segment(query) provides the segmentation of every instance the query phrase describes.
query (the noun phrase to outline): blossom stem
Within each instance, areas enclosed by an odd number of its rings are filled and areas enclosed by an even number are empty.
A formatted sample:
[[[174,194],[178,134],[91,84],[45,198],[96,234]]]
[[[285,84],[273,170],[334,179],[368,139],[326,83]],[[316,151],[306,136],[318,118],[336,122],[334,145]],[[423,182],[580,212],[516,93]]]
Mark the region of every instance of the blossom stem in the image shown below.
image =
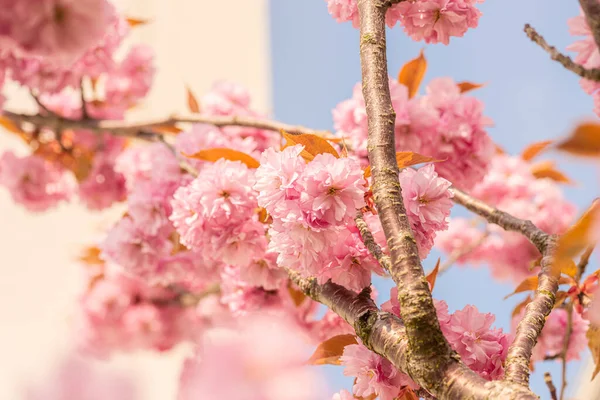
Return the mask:
[[[551,400],[558,400],[557,395],[557,391],[555,386],[552,380],[552,378],[549,372],[545,372],[544,376],[544,380],[549,390],[550,394]]]
[[[355,222],[358,229],[361,235],[363,241],[365,245],[370,252],[384,269],[387,273],[390,271],[391,262],[390,257],[384,254],[381,248],[376,242],[364,218],[364,214],[359,210],[355,218]]]
[[[559,62],[565,68],[583,78],[595,81],[600,81],[600,69],[596,68],[591,69],[587,69],[576,63],[569,57],[561,53],[553,46],[549,45],[543,37],[532,27],[528,24],[526,24],[524,30],[527,35],[533,42],[537,44],[549,54],[552,60]],[[598,43],[597,34],[594,30],[594,37]],[[586,2],[590,3],[590,0],[580,0],[580,3]]]

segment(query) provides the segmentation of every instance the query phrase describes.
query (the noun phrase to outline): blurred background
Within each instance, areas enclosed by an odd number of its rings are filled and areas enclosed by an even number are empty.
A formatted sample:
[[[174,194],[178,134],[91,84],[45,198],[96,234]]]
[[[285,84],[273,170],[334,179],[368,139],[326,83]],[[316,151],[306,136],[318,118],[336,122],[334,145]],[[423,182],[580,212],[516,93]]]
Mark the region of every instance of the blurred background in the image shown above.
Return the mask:
[[[326,129],[332,129],[331,109],[351,95],[353,85],[360,80],[357,30],[349,24],[337,24],[328,14],[324,0],[230,0],[225,3],[205,0],[115,0],[127,16],[151,20],[150,24],[135,29],[129,41],[149,43],[156,49],[158,73],[152,91],[145,104],[131,113],[131,118],[154,118],[185,110],[185,84],[200,96],[215,80],[228,79],[247,86],[253,96],[254,107],[288,123]],[[592,99],[580,89],[577,77],[549,59],[546,53],[529,41],[523,33],[523,25],[530,22],[550,43],[562,50],[575,39],[568,34],[567,19],[579,13],[577,1],[508,0],[483,3],[479,29],[470,30],[464,38],[453,38],[449,46],[416,44],[398,28],[389,31],[388,52],[390,74],[395,77],[401,66],[424,48],[429,65],[424,84],[433,77],[446,76],[487,85],[472,94],[485,101],[486,114],[496,122],[490,133],[494,141],[511,153],[518,152],[531,142],[564,136],[577,121],[594,118]],[[96,240],[122,210],[94,214],[74,204],[35,216],[14,205],[7,192],[0,191],[0,247],[2,251],[0,289],[0,399],[20,399],[19,390],[26,380],[41,378],[69,347],[72,336],[70,328],[75,303],[83,284],[80,268],[75,261],[82,247]],[[446,300],[452,311],[474,303],[480,311],[495,313],[497,326],[510,330],[510,312],[522,298],[501,299],[514,289],[513,285],[494,282],[487,268],[454,267],[437,282],[434,296]],[[136,375],[143,400],[174,399],[184,348],[164,355],[139,353],[115,357],[102,363],[102,368],[122,370]],[[564,159],[559,165],[578,185],[566,188],[566,194],[582,211],[598,193],[597,170],[575,159]],[[597,381],[590,383],[591,367],[587,360],[568,365],[569,397],[581,399],[600,398]],[[532,376],[533,391],[548,399],[542,372],[551,371],[555,384],[560,385],[560,362],[541,363]],[[7,87],[8,108],[25,111],[32,105],[26,93]],[[339,367],[325,367],[332,391],[351,387],[351,380],[343,376]],[[24,152],[19,142],[9,135],[0,135],[0,148]],[[382,301],[389,297],[390,282],[376,281]],[[433,251],[424,264],[430,270],[440,254]],[[592,259],[591,271],[597,269],[598,256]]]

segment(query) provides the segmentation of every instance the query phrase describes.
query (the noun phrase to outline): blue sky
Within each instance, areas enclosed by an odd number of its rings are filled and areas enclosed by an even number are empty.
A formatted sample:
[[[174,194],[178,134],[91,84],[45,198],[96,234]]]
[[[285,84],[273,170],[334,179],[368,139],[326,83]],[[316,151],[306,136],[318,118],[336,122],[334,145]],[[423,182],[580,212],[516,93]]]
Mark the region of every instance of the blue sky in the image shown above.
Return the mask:
[[[511,153],[518,152],[531,142],[565,136],[578,121],[594,118],[592,99],[580,89],[577,77],[549,59],[548,55],[530,41],[523,32],[524,23],[530,23],[552,44],[562,50],[575,39],[568,34],[567,18],[580,13],[576,1],[504,0],[485,2],[480,8],[484,14],[477,29],[471,30],[462,38],[453,38],[449,46],[418,43],[408,38],[399,27],[388,31],[388,57],[390,74],[395,76],[402,65],[424,48],[429,64],[425,82],[434,77],[449,76],[458,81],[465,80],[488,84],[472,94],[484,101],[487,115],[494,120],[495,126],[489,132],[495,142]],[[325,129],[332,129],[331,110],[341,101],[351,96],[352,86],[360,80],[360,63],[358,51],[358,32],[350,23],[338,24],[328,14],[325,0],[271,0],[270,9],[274,110],[277,120]],[[510,284],[499,284],[492,280],[487,268],[453,268],[438,281],[434,295],[447,301],[451,311],[473,303],[483,312],[491,312],[497,315],[496,325],[508,329],[511,310],[522,298],[501,299],[515,288]],[[567,197],[583,210],[598,194],[598,176],[590,164],[573,159],[561,159],[560,167],[579,184],[566,190]],[[543,371],[550,371],[559,385],[560,368],[558,363],[539,364],[532,378],[532,388],[543,398],[547,398],[547,390],[543,382]],[[351,387],[351,381],[343,377],[340,368],[327,368],[332,388]],[[574,388],[579,364],[569,364],[570,388]],[[383,296],[388,296],[390,282],[377,281],[377,288]],[[433,252],[424,263],[426,269],[432,268],[440,253]],[[463,210],[456,209],[456,214],[462,214]],[[555,153],[549,158],[559,158]]]

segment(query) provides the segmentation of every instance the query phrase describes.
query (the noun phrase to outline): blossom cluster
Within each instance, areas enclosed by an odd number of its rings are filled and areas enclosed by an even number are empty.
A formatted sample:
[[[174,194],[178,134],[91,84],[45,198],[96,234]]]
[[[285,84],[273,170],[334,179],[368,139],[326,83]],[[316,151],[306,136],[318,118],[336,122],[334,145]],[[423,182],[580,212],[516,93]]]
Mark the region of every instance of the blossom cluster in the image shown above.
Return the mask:
[[[449,44],[450,37],[462,37],[469,28],[476,28],[481,14],[475,5],[484,0],[413,0],[400,2],[390,7],[386,15],[386,24],[391,28],[400,23],[406,32],[413,40],[428,43],[438,43]],[[326,0],[329,12],[338,22],[351,21],[355,29],[360,26],[358,7],[358,0]]]
[[[562,234],[574,220],[576,209],[564,196],[557,183],[548,178],[537,179],[532,173],[531,164],[520,158],[497,153],[492,159],[490,170],[483,180],[473,188],[471,195],[516,217],[532,221],[537,227],[551,234]],[[439,234],[435,245],[449,254],[470,249],[458,259],[459,263],[488,263],[493,276],[501,280],[512,279],[515,283],[519,283],[528,276],[535,274],[534,262],[540,257],[539,251],[522,234],[506,231],[495,225],[486,225],[487,234],[476,225],[463,218],[452,218],[448,230]]]
[[[392,104],[396,113],[395,130],[396,151],[411,151],[432,157],[440,161],[435,164],[436,171],[454,185],[462,189],[469,189],[483,178],[489,166],[490,159],[494,152],[494,146],[485,129],[491,124],[491,120],[483,115],[483,103],[475,98],[462,93],[458,85],[451,78],[435,78],[427,86],[424,95],[409,98],[407,87],[392,79],[389,80]],[[341,102],[333,111],[334,126],[340,135],[349,138],[353,150],[366,161],[368,132],[366,110],[360,84],[356,84],[352,98]]]

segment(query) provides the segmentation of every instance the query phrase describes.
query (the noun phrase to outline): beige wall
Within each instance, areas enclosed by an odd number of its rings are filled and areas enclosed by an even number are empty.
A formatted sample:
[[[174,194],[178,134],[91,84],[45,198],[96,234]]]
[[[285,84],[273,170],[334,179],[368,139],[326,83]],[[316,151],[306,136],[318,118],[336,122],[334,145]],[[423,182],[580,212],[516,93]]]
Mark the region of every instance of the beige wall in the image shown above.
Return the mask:
[[[53,361],[69,347],[70,319],[81,284],[78,265],[73,261],[82,246],[93,241],[118,213],[114,210],[94,215],[73,203],[48,213],[34,215],[13,204],[7,192],[0,188],[0,345],[0,399],[20,399],[17,388],[25,378],[38,377],[51,368]],[[152,19],[152,24],[137,29],[131,41],[144,41],[157,49],[158,74],[153,91],[145,105],[135,112],[134,119],[157,117],[184,110],[185,100],[184,84],[190,85],[196,93],[202,94],[215,79],[231,79],[250,87],[257,108],[270,111],[270,84],[267,11],[267,0],[229,0],[225,2],[202,0],[122,0],[117,2],[128,15]],[[173,400],[183,350],[165,357],[157,357],[153,354],[139,354],[132,356],[120,356],[111,361],[108,368],[126,369],[134,372],[143,387],[143,400]],[[6,106],[14,109],[27,109],[31,104],[26,94],[10,86],[6,93],[11,99]],[[0,133],[0,150],[12,149],[19,152],[27,151],[20,142],[6,134]]]

